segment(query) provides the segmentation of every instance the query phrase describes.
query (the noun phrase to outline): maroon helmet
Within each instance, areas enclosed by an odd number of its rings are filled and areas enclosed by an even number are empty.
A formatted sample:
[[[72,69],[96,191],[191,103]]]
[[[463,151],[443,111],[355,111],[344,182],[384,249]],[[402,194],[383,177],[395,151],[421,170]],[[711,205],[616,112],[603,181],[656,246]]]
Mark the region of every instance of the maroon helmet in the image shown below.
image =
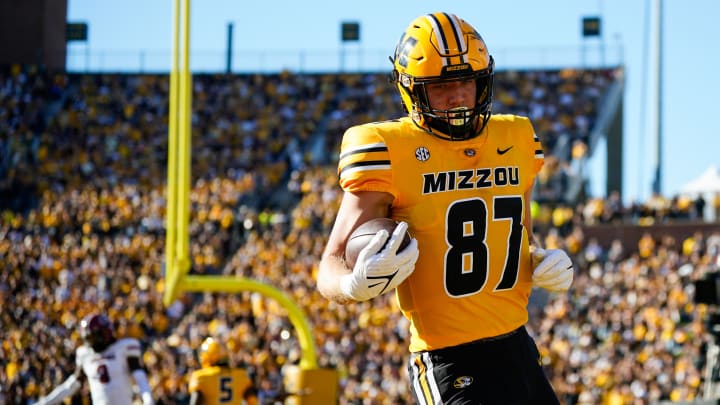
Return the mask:
[[[91,314],[83,318],[80,324],[80,331],[82,339],[97,352],[101,352],[108,346],[115,341],[114,331],[113,326],[109,319],[104,315],[96,314]]]

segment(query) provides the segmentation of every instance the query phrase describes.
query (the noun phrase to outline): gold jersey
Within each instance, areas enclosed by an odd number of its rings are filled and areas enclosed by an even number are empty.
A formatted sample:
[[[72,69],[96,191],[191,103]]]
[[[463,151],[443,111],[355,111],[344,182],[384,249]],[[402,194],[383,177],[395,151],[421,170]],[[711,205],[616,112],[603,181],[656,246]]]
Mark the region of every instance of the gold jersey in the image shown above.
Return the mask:
[[[394,195],[391,213],[392,219],[408,222],[411,235],[417,239],[420,255],[412,275],[397,288],[396,295],[401,310],[411,323],[410,351],[414,352],[442,348],[510,332],[527,322],[527,304],[532,285],[528,233],[522,222],[530,203],[523,198],[544,162],[542,147],[528,118],[510,115],[492,115],[481,136],[463,141],[442,140],[417,127],[409,118],[361,125],[349,128],[344,134],[338,168],[341,187],[348,192],[381,191]]]
[[[204,368],[192,372],[189,383],[189,392],[192,393],[198,391],[202,394],[203,404],[215,405],[222,404],[234,404],[241,403],[247,390],[251,387],[251,382],[245,370],[245,369],[214,366],[212,367]]]

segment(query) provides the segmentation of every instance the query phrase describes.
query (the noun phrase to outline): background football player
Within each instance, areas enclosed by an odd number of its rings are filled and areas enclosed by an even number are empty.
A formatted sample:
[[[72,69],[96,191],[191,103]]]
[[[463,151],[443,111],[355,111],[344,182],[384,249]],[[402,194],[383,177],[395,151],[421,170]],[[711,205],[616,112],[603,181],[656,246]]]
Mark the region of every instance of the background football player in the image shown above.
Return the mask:
[[[417,17],[407,28],[396,47],[393,62],[393,78],[409,117],[348,128],[343,137],[338,167],[343,199],[320,263],[317,285],[323,296],[340,303],[365,301],[394,288],[402,312],[410,322],[410,357],[408,367],[412,389],[419,404],[507,404],[558,404],[557,398],[540,364],[537,346],[524,327],[528,320],[528,300],[533,285],[557,292],[569,290],[573,276],[573,265],[563,250],[541,250],[534,239],[529,206],[535,178],[544,162],[543,147],[527,117],[491,114],[494,64],[484,41],[474,27],[454,14],[438,12]],[[343,257],[348,236],[361,224],[376,217],[389,217],[401,222],[391,236],[382,229],[360,253],[353,269],[346,266]],[[397,252],[406,228],[414,238],[409,247]]]
[[[146,373],[141,363],[141,349],[140,342],[133,338],[116,339],[112,324],[106,316],[98,314],[91,314],[82,319],[80,323],[80,331],[84,344],[76,348],[76,369],[63,383],[58,386],[49,394],[38,401],[38,405],[47,405],[60,403],[64,399],[73,395],[80,389],[83,378],[89,382],[92,404],[125,405],[132,405],[134,396],[133,387],[133,381],[137,386],[143,405],[154,405]]]
[[[192,372],[189,380],[190,404],[195,405],[239,404],[244,400],[246,405],[257,405],[258,403],[255,387],[245,369],[230,367],[226,350],[220,342],[214,338],[208,337],[202,344],[198,353],[202,368]]]

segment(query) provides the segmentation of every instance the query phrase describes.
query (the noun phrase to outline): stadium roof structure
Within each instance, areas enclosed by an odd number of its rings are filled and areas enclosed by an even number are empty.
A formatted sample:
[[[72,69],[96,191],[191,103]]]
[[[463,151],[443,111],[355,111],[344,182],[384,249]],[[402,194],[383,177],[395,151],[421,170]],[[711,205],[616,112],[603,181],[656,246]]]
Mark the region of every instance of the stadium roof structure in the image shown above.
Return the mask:
[[[681,190],[683,193],[690,194],[713,193],[720,192],[720,169],[714,164],[712,164],[698,177],[692,180],[683,186]]]

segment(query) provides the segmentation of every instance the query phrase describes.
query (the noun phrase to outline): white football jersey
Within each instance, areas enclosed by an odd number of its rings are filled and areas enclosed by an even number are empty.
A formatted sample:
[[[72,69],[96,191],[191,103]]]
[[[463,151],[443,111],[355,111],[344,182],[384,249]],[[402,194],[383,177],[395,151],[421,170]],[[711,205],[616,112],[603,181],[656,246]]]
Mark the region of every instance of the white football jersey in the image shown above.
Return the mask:
[[[133,387],[134,381],[128,366],[127,357],[141,357],[141,347],[139,341],[133,338],[122,338],[110,345],[101,353],[96,352],[90,347],[84,344],[76,349],[76,363],[83,371],[89,383],[93,405],[131,405],[133,401]]]

